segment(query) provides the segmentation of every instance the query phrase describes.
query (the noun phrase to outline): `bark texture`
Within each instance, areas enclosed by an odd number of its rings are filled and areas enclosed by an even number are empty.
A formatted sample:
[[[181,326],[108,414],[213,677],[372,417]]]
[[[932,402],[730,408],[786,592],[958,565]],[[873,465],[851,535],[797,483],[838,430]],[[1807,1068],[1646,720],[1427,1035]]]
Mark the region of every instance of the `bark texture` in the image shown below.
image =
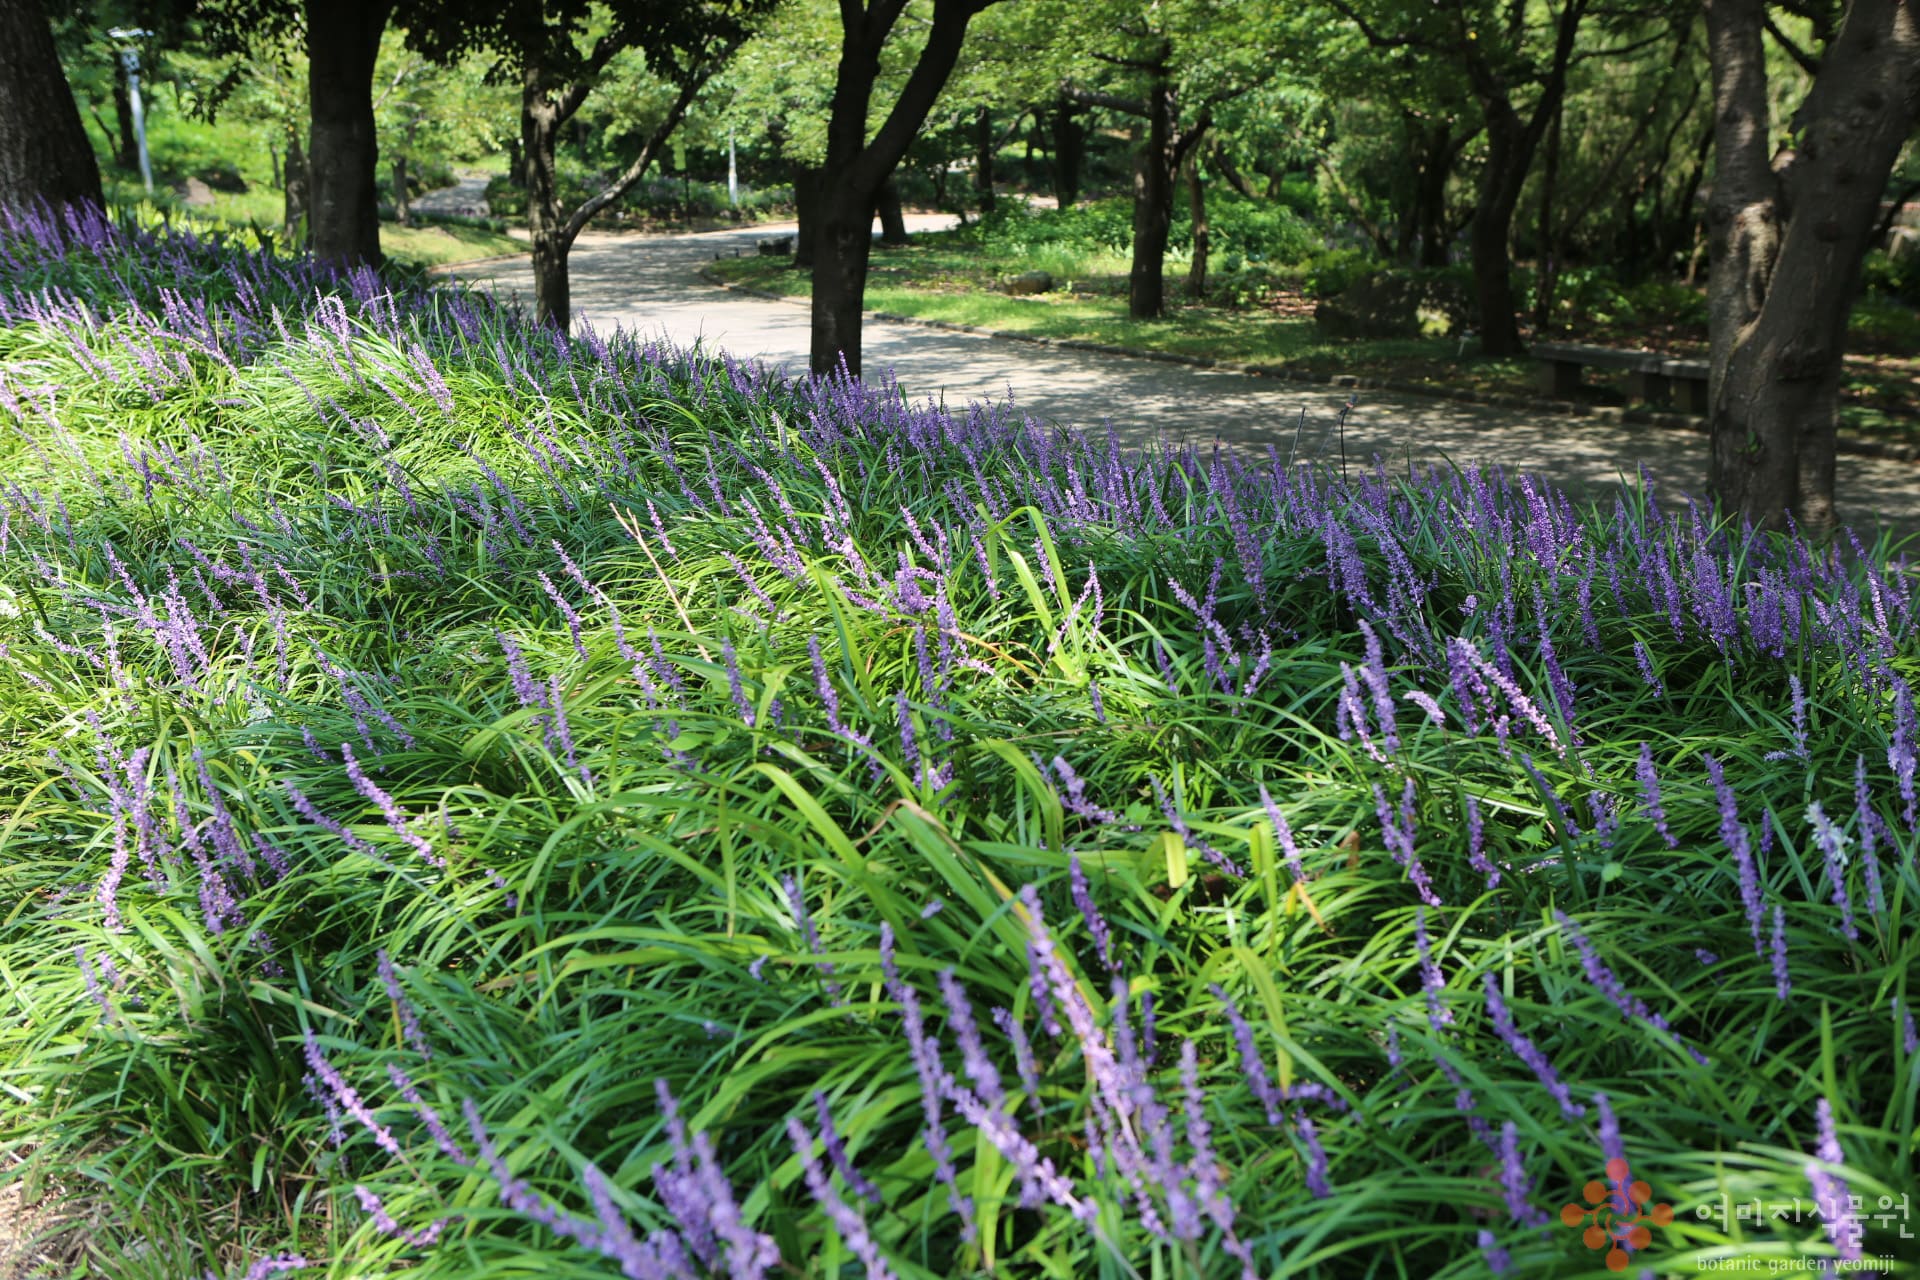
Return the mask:
[[[39,0],[0,0],[0,206],[103,204],[98,165],[56,53],[48,20]]]
[[[381,36],[392,8],[392,0],[305,0],[311,122],[308,156],[312,185],[309,215],[311,247],[317,259],[342,266],[380,263],[378,214],[377,137],[372,101],[372,76]]]
[[[1792,123],[1795,145],[1773,154],[1763,39],[1766,15],[1763,0],[1708,0],[1706,11],[1713,79],[1716,175],[1708,212],[1711,253],[1709,316],[1711,346],[1709,486],[1724,513],[1773,530],[1793,524],[1818,533],[1833,528],[1835,440],[1846,323],[1893,162],[1920,117],[1920,10],[1912,0],[1853,0]]]

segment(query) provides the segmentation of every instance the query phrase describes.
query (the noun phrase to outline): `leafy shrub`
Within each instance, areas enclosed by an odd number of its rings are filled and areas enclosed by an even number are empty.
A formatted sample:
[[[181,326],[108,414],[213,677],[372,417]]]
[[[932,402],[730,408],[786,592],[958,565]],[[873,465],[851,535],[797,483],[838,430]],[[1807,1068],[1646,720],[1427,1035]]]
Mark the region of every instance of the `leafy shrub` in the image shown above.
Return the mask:
[[[1850,342],[1866,350],[1908,356],[1920,353],[1920,313],[1915,307],[1889,298],[1870,296],[1857,301],[1850,315],[1848,331]]]
[[[1876,250],[1867,254],[1863,262],[1862,275],[1863,292],[1906,302],[1909,306],[1920,306],[1920,254],[1911,254],[1897,263],[1885,250]]]
[[[1003,201],[962,233],[970,242],[991,247],[997,253],[1017,254],[1041,247],[1064,249],[1088,255],[1126,255],[1132,251],[1132,200],[1115,198],[1079,203],[1067,209],[1032,209],[1018,201]],[[1295,212],[1281,204],[1247,200],[1216,185],[1209,196],[1210,251],[1238,255],[1245,261],[1291,263],[1311,253],[1319,241]],[[1169,253],[1179,259],[1192,254],[1192,227],[1184,203],[1177,208],[1169,239]]]
[[[1920,1088],[1914,580],[1873,556],[1728,530],[1643,490],[1602,511],[1482,474],[1343,478],[1231,452],[1135,452],[990,411],[947,412],[848,381],[786,381],[713,355],[536,328],[486,302],[213,244],[30,223],[0,239],[0,353],[8,372],[0,488],[0,976],[0,1141],[40,1172],[86,1170],[89,1267],[114,1276],[293,1271],[298,1254],[350,1275],[840,1274],[1094,1276],[1600,1274],[1576,1231],[1542,1228],[1616,1157],[1680,1211],[1651,1247],[1814,1259],[1903,1247],[1845,1204],[1911,1187],[1912,1099]],[[1826,1221],[1702,1225],[1700,1208],[1820,1197]]]

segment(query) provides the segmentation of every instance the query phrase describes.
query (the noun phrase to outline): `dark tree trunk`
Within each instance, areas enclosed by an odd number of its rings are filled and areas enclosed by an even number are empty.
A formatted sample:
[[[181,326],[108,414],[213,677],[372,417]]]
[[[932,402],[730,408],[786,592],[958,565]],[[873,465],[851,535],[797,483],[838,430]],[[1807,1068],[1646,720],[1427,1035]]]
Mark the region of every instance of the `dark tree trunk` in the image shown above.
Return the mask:
[[[560,207],[556,166],[557,137],[564,120],[561,109],[547,89],[538,66],[530,63],[523,71],[521,129],[528,224],[534,280],[534,309],[536,321],[567,330],[571,320],[568,256],[570,241]]]
[[[1560,110],[1578,29],[1587,9],[1587,0],[1565,0],[1557,16],[1553,57],[1529,116],[1523,120],[1513,104],[1503,68],[1472,39],[1464,51],[1466,75],[1481,109],[1487,140],[1487,154],[1469,241],[1484,354],[1498,358],[1522,354],[1511,276],[1510,245],[1513,218],[1535,153],[1553,115]]]
[[[1170,233],[1172,181],[1164,169],[1164,150],[1150,142],[1135,149],[1133,181],[1132,253],[1128,285],[1129,317],[1135,320],[1157,318],[1164,313],[1164,257]],[[1141,131],[1152,135],[1155,131],[1143,124]]]
[[[935,0],[925,43],[892,108],[870,141],[867,137],[868,112],[884,45],[903,5],[865,5],[845,0],[840,7],[843,37],[829,122],[825,165],[820,174],[820,223],[813,234],[811,371],[824,376],[842,368],[853,378],[861,374],[861,317],[872,238],[871,227],[878,194],[921,127],[956,63],[969,21],[989,0]]]
[[[1426,267],[1447,266],[1453,236],[1459,227],[1450,224],[1447,215],[1447,187],[1461,151],[1480,132],[1476,127],[1456,135],[1447,121],[1441,121],[1430,131],[1418,131],[1421,149],[1416,168],[1414,207],[1420,244],[1419,265]]]
[[[995,141],[990,111],[984,107],[977,109],[974,124],[975,159],[974,188],[977,205],[983,215],[995,209],[994,173]]]
[[[309,238],[310,170],[296,129],[290,129],[288,133],[284,174],[284,235],[289,245],[305,245]]]
[[[1192,252],[1186,290],[1189,296],[1197,300],[1205,297],[1210,243],[1210,232],[1201,169],[1196,152],[1190,152],[1184,168],[1189,192],[1189,207],[1192,232]]]
[[[128,81],[124,63],[116,56],[112,87],[112,96],[115,110],[117,139],[115,159],[116,166],[124,170],[135,170],[138,164],[138,151]]]
[[[1071,207],[1079,197],[1085,152],[1086,130],[1078,121],[1078,106],[1063,97],[1057,101],[1052,111],[1051,183],[1058,207],[1063,209]]]
[[[793,169],[793,182],[797,223],[792,266],[797,269],[812,269],[815,258],[815,238],[820,220],[820,172],[797,165]]]
[[[372,75],[380,41],[393,0],[305,0],[311,129],[308,152],[312,175],[311,240],[315,258],[342,266],[379,263],[380,259],[377,193],[377,139],[372,103]]]
[[[903,245],[909,242],[897,184],[890,178],[881,188],[877,203],[877,213],[881,226],[880,242],[889,245]]]
[[[1136,320],[1157,318],[1164,313],[1164,259],[1171,228],[1174,175],[1170,159],[1172,136],[1173,90],[1162,58],[1148,89],[1146,118],[1137,131],[1143,135],[1136,149],[1133,180],[1132,256],[1129,277],[1129,317]]]
[[[1794,121],[1799,148],[1768,157],[1771,131],[1764,48],[1764,0],[1709,0],[1706,9],[1713,77],[1716,177],[1708,215],[1713,249],[1709,291],[1711,355],[1709,485],[1725,516],[1739,516],[1762,528],[1784,529],[1789,518],[1816,534],[1832,529],[1836,426],[1845,332],[1865,253],[1891,166],[1920,115],[1920,12],[1910,0],[1853,0]]]
[[[524,157],[521,143],[518,138],[509,138],[507,142],[508,161],[507,174],[515,184],[524,184]]]
[[[1212,156],[1212,163],[1217,172],[1241,195],[1250,200],[1257,198],[1249,182],[1237,169],[1224,148],[1216,147]]]
[[[39,0],[0,0],[0,206],[27,206],[42,202],[54,207],[83,203],[102,206],[103,200],[97,161],[57,55],[48,20]]]
[[[857,203],[851,192],[837,192],[823,197],[820,224],[813,239],[816,257],[812,277],[812,321],[813,373],[836,373],[843,357],[847,374],[859,376],[864,289],[871,253],[871,206]],[[820,351],[831,351],[837,356],[823,367],[817,362]]]
[[[1510,246],[1512,221],[1531,161],[1532,147],[1524,142],[1525,127],[1505,100],[1488,107],[1488,152],[1479,190],[1479,198],[1470,231],[1470,245],[1476,302],[1481,324],[1483,354],[1498,358],[1515,356],[1522,352],[1512,280]]]

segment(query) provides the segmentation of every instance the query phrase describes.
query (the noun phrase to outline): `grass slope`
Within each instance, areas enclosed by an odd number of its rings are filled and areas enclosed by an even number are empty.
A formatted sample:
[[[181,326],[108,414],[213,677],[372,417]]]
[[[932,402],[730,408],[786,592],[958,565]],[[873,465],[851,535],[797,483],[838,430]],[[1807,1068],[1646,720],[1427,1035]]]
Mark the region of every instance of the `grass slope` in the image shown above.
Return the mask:
[[[1904,562],[1709,529],[1700,511],[1626,499],[1610,514],[1477,473],[1352,484],[1233,455],[1131,454],[974,407],[952,415],[846,383],[781,383],[710,354],[542,332],[469,296],[416,292],[195,241],[29,224],[0,238],[0,983],[0,1144],[99,1212],[72,1255],[87,1274],[605,1275],[1436,1276],[1612,1274],[1556,1214],[1616,1156],[1678,1211],[1634,1265],[1698,1274],[1736,1258],[1815,1268],[1838,1252],[1916,1259],[1894,1220],[1851,1219],[1839,1186],[1873,1205],[1913,1187],[1917,1125],[1914,594]],[[1720,1221],[1699,1209],[1819,1194],[1832,1221]]]

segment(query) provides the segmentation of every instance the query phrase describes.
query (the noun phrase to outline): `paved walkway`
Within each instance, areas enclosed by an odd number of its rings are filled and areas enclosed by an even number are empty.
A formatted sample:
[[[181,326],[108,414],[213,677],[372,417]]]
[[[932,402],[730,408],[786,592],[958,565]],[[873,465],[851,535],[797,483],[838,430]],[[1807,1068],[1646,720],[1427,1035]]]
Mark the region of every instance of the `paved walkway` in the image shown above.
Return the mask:
[[[1340,462],[1339,414],[1351,391],[869,320],[863,336],[868,377],[891,367],[909,396],[957,402],[1009,398],[1027,414],[1098,430],[1109,421],[1129,443],[1161,438],[1206,444],[1216,440],[1263,454],[1270,443],[1288,457]],[[1664,494],[1704,491],[1707,438],[1694,433],[1362,390],[1345,424],[1345,456],[1356,466],[1378,455],[1395,467],[1478,462],[1539,475],[1573,492],[1596,493],[1643,468]],[[805,370],[809,336],[809,314],[803,303],[764,300],[717,289],[698,280],[699,267],[792,227],[766,226],[689,235],[584,234],[570,256],[575,315],[605,330],[617,325],[686,344],[696,340],[797,373]],[[1878,525],[1920,533],[1920,465],[1842,455],[1837,466],[1841,516],[1863,532]],[[510,295],[531,297],[531,270],[522,262],[472,265],[458,275]],[[925,216],[910,220],[910,230],[926,229],[945,220]]]
[[[484,217],[489,213],[486,191],[491,175],[479,170],[464,170],[457,173],[454,185],[424,193],[411,202],[411,209],[422,214],[441,216]]]

